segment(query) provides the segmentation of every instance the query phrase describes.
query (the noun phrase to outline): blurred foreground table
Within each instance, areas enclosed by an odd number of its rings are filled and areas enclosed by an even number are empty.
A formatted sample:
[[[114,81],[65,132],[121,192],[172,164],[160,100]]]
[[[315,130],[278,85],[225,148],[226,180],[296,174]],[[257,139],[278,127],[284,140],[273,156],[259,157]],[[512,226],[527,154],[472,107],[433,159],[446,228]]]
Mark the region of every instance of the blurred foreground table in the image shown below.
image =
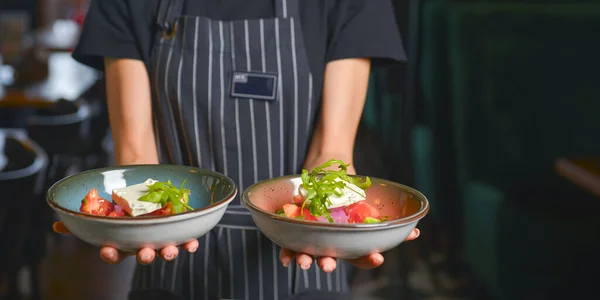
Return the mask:
[[[561,158],[556,161],[556,170],[559,175],[588,191],[600,197],[600,156],[596,157],[578,158]]]

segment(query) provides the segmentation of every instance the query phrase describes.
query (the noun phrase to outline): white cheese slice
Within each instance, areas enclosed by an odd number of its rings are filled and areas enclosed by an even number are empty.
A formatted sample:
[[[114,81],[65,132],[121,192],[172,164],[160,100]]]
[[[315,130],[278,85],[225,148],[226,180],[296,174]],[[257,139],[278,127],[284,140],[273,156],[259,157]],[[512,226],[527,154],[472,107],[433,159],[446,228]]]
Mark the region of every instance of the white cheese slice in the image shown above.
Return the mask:
[[[329,209],[348,206],[355,203],[366,199],[366,194],[364,190],[352,183],[336,178],[335,181],[342,181],[347,185],[342,189],[337,189],[342,191],[342,196],[333,195],[329,197],[331,204],[328,204],[327,207]],[[300,185],[299,190],[303,197],[306,199],[307,191]]]
[[[157,182],[156,180],[148,179],[143,183],[129,186],[122,188],[114,189],[112,192],[112,198],[114,202],[120,206],[130,215],[134,217],[140,215],[147,214],[162,208],[161,203],[155,203],[139,201],[139,198],[147,194],[149,190],[147,187]]]

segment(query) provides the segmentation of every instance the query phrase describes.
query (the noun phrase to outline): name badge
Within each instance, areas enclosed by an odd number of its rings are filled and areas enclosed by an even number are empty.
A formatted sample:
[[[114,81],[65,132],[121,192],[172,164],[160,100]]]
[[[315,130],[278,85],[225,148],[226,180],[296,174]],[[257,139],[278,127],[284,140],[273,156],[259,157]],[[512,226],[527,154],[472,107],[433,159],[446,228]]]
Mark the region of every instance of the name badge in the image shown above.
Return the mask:
[[[265,73],[241,72],[233,72],[232,76],[231,95],[234,98],[259,99],[272,101],[276,100],[277,84],[277,77],[275,74]]]

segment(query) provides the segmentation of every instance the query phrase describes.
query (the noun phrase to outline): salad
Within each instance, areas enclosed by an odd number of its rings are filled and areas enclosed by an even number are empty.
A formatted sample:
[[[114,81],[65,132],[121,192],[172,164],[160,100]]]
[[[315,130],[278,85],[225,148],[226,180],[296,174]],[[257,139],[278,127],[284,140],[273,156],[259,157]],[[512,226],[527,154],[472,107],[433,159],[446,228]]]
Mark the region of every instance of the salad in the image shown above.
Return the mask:
[[[291,218],[342,224],[369,223],[379,223],[389,218],[380,215],[379,209],[366,201],[366,190],[371,184],[371,179],[367,176],[363,182],[358,178],[347,175],[347,169],[349,165],[339,160],[332,159],[316,168],[310,173],[306,170],[302,170],[301,183],[297,195],[293,197],[293,203],[284,204],[281,209],[276,212],[280,215]],[[339,170],[326,170],[334,164],[339,165]]]
[[[133,217],[142,216],[154,216],[171,215],[193,210],[188,204],[189,200],[190,190],[184,188],[185,179],[179,188],[173,185],[170,180],[166,182],[160,182],[152,179],[148,179],[143,183],[112,190],[112,201],[101,198],[96,188],[92,188],[81,201],[80,211],[88,214],[113,217],[120,217],[129,216]]]

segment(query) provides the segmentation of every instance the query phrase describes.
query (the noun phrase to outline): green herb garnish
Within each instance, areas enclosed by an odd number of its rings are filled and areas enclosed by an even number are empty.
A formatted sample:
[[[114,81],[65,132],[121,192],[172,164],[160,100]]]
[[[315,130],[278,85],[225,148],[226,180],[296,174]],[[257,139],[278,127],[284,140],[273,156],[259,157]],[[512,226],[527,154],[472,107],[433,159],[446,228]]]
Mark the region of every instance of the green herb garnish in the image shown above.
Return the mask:
[[[170,202],[174,214],[183,213],[184,209],[193,210],[187,203],[189,199],[190,189],[184,189],[184,187],[186,180],[183,181],[180,188],[175,187],[170,180],[167,182],[157,182],[147,187],[149,190],[147,194],[139,198],[139,201],[158,203],[164,208]]]
[[[331,204],[329,197],[333,195],[342,196],[344,187],[346,187],[346,181],[353,184],[364,190],[368,188],[371,184],[370,178],[366,176],[365,181],[360,181],[360,179],[347,175],[347,167],[351,164],[346,164],[340,160],[332,159],[327,162],[317,167],[310,173],[303,168],[301,177],[302,181],[302,186],[307,192],[302,208],[307,207],[310,212],[313,216],[318,217],[325,215],[331,224],[334,222],[330,215],[330,210],[326,207]],[[339,170],[335,171],[325,169],[335,164],[339,164]]]
[[[378,223],[382,222],[382,220],[370,217],[366,217],[364,221],[364,223],[369,224]]]
[[[277,214],[281,216],[285,216],[285,213],[283,209],[280,209],[276,211],[276,215]]]

